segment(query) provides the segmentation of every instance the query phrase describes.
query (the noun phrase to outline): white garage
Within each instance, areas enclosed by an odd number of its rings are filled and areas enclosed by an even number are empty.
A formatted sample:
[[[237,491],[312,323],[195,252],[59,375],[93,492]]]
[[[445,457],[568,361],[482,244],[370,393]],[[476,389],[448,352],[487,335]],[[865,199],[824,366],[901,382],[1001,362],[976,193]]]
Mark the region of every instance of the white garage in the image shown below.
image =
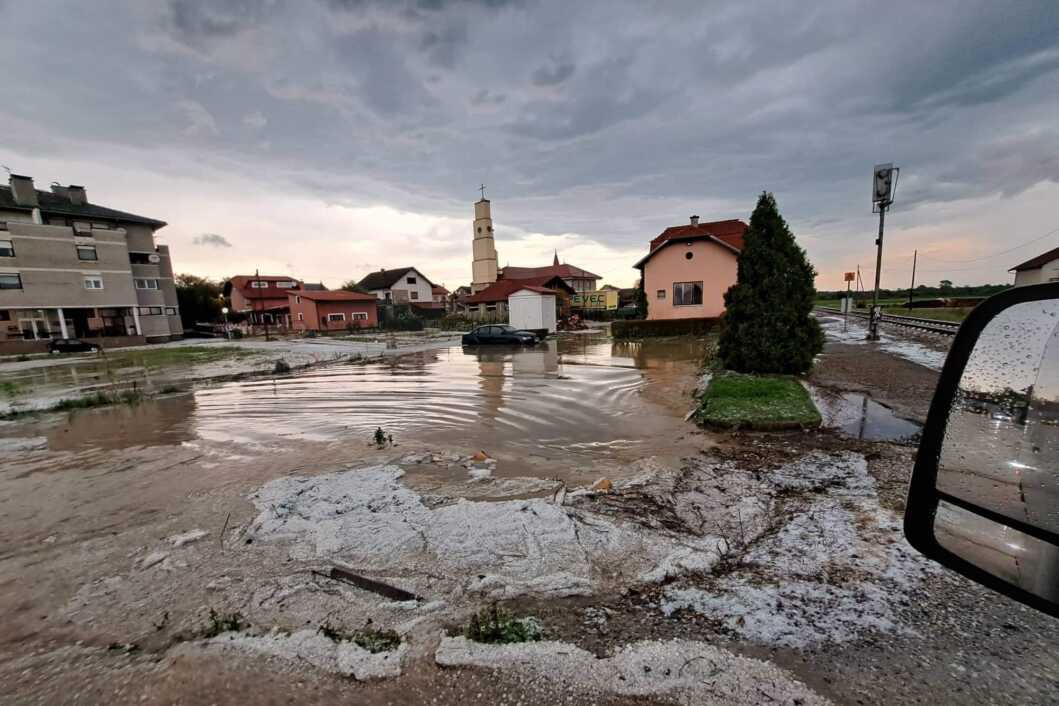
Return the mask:
[[[556,294],[554,290],[536,286],[524,286],[508,296],[509,324],[520,329],[546,329],[550,333],[556,332]]]

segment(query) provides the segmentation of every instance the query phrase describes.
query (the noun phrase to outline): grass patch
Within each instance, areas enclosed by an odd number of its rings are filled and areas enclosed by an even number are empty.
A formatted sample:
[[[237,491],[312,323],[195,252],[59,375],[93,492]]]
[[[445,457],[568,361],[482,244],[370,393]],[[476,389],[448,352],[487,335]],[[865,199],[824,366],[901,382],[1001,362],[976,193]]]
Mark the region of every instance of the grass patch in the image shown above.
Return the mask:
[[[11,381],[0,382],[0,394],[13,398],[19,393],[19,387],[18,383]]]
[[[883,311],[886,314],[934,319],[939,321],[952,322],[962,322],[974,307],[944,307],[922,308],[914,308],[910,310],[904,307],[892,307],[885,307]]]
[[[775,376],[755,376],[726,372],[714,376],[701,397],[697,418],[704,425],[719,428],[769,430],[820,426],[821,418],[807,391],[795,378]]]
[[[116,393],[108,393],[100,391],[84,397],[69,399],[62,399],[50,409],[53,411],[71,411],[118,404],[137,405],[145,398],[143,392],[139,390],[127,390]]]
[[[393,630],[376,630],[367,628],[350,633],[339,627],[332,625],[329,621],[320,625],[318,632],[334,642],[349,641],[374,654],[396,650],[401,645],[401,637]]]
[[[494,604],[472,615],[464,631],[464,637],[472,641],[489,644],[507,644],[539,641],[543,635],[543,629],[539,620],[533,616],[517,617]]]

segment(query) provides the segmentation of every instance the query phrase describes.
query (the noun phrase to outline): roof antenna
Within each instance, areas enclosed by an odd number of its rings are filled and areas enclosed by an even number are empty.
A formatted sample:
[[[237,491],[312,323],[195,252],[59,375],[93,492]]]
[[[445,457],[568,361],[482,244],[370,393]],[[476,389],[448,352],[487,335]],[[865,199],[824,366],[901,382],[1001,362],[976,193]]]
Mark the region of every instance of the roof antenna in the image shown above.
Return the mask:
[[[0,164],[0,168],[1,166],[8,174],[10,176],[12,172],[11,168],[6,165],[4,165]]]

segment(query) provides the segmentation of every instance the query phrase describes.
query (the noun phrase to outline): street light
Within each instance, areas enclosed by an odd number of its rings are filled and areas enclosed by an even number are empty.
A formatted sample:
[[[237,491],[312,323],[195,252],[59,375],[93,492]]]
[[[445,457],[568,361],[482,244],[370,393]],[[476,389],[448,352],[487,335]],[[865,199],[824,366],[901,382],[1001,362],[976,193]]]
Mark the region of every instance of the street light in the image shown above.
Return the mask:
[[[226,338],[231,341],[231,332],[229,326],[228,319],[228,315],[229,311],[228,307],[222,307],[221,311],[224,317]]]

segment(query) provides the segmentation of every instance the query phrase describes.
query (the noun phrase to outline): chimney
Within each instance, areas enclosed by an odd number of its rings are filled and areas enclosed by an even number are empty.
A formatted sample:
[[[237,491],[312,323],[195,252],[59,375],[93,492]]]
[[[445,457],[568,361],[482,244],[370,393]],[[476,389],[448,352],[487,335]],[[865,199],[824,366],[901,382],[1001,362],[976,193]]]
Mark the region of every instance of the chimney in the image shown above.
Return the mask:
[[[85,189],[83,186],[70,184],[67,188],[67,195],[71,204],[76,205],[84,205],[88,203]]]
[[[37,194],[33,184],[32,177],[13,174],[10,174],[9,183],[14,201],[18,206],[34,207],[38,206]]]
[[[691,217],[690,215],[690,225],[694,226],[698,226],[699,218],[700,217],[696,215],[692,215]]]

